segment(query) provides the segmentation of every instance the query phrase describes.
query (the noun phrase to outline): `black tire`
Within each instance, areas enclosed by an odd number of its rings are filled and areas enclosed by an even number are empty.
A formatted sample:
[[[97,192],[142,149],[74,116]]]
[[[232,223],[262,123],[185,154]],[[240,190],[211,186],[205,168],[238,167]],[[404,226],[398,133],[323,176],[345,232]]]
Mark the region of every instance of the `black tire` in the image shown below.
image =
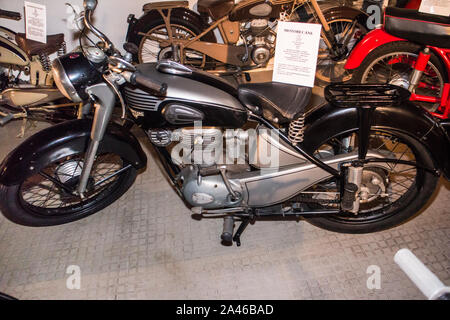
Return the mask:
[[[8,295],[4,293],[0,292],[0,301],[3,300],[3,301],[7,301],[18,300],[18,299]]]
[[[318,227],[335,232],[357,234],[375,232],[391,228],[401,224],[414,217],[426,204],[431,197],[436,187],[439,177],[429,172],[422,169],[415,168],[417,175],[406,193],[391,204],[376,210],[359,213],[356,216],[351,213],[346,213],[342,212],[336,215],[330,215],[305,219],[310,223]],[[421,142],[406,134],[391,130],[376,130],[382,134],[391,135],[409,147],[415,156],[415,161],[424,166],[433,167],[433,159],[429,152]],[[335,138],[340,139],[344,136],[339,133],[346,132],[346,136],[350,132],[343,130],[336,131],[334,135],[324,136],[317,141],[323,141],[317,145],[308,145],[307,141],[304,146],[308,152],[313,153],[319,148]]]
[[[0,93],[8,87],[8,77],[0,68]]]
[[[195,36],[199,34],[203,31],[203,26],[192,21],[176,16],[172,16],[170,21],[172,25],[175,25],[183,27]],[[143,54],[142,52],[145,39],[144,36],[140,35],[136,33],[136,35],[129,40],[139,48],[138,54],[134,56],[135,62],[142,63],[149,62],[142,58]],[[153,29],[160,27],[165,27],[165,23],[163,19],[159,18],[154,20],[150,23],[145,25],[145,27],[138,31],[138,32],[143,33],[147,33]],[[201,38],[202,41],[215,42],[215,38],[211,32]],[[205,56],[205,62],[207,59]]]
[[[6,218],[13,222],[21,225],[37,227],[58,225],[78,220],[95,213],[111,204],[123,195],[131,186],[135,180],[138,171],[133,166],[122,172],[111,186],[100,192],[90,200],[87,200],[84,204],[73,207],[68,207],[65,214],[60,213],[52,215],[47,212],[45,208],[41,208],[35,207],[24,201],[21,192],[21,187],[29,177],[17,185],[5,186],[7,185],[0,185],[0,210]],[[123,168],[127,163],[123,159]],[[47,167],[51,165],[50,162]]]
[[[374,76],[369,76],[372,68],[383,61],[382,60],[399,53],[404,53],[417,56],[421,52],[422,47],[413,43],[405,41],[395,41],[380,46],[368,54],[359,67],[354,72],[352,80],[353,83],[393,83],[401,86],[410,74],[408,71],[403,68],[396,70],[399,72],[390,74],[389,78],[385,81],[381,79],[374,79]],[[441,89],[439,93],[436,91],[434,95],[432,90],[417,88],[416,93],[420,94],[441,96],[444,84],[447,78],[447,73],[444,64],[435,53],[431,51],[431,55],[428,65],[437,75],[431,75],[427,81],[434,81],[438,82]],[[438,108],[439,104],[434,104],[422,102],[415,102],[419,105],[430,111],[434,111]],[[409,81],[402,86],[407,89]]]

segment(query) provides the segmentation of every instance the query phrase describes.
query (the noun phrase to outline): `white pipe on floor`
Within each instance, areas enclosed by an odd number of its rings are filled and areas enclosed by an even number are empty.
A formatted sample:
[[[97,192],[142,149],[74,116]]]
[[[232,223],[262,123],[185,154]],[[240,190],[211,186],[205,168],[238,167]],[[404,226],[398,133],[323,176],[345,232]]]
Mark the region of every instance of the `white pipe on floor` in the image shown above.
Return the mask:
[[[447,293],[448,295],[450,292],[450,287],[444,285],[437,277],[437,276],[428,269],[409,249],[401,249],[394,255],[394,260],[413,282],[429,300],[437,299]]]

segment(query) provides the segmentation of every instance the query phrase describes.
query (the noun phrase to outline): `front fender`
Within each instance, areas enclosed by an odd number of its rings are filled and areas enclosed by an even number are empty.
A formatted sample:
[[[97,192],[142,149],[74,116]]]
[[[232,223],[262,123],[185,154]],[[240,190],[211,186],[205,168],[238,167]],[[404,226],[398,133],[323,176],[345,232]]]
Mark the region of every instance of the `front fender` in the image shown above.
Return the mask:
[[[435,169],[441,171],[447,179],[450,179],[450,164],[449,160],[450,144],[450,139],[442,125],[433,119],[426,111],[410,102],[406,100],[401,106],[393,106],[379,107],[374,111],[372,129],[387,129],[403,133],[413,137],[424,145],[429,151],[434,161]],[[305,131],[305,151],[314,152],[307,147],[322,145],[331,137],[353,131],[358,129],[358,116],[356,108],[342,108],[336,107],[330,104],[327,104],[312,111],[307,115]]]
[[[86,119],[67,121],[42,130],[27,139],[10,153],[4,160],[0,166],[0,183],[4,185],[15,185],[21,182],[28,177],[38,172],[50,163],[68,156],[84,152],[87,148],[90,138],[90,132],[93,120]],[[104,137],[99,147],[99,153],[114,153],[125,159],[137,169],[145,167],[147,158],[138,141],[131,133],[120,126],[116,124],[111,123],[108,127]]]
[[[378,47],[387,43],[397,41],[407,41],[403,39],[393,36],[386,32],[382,29],[374,29],[367,34],[354,48],[349,56],[345,65],[345,69],[351,70],[359,67],[362,62],[368,54]]]

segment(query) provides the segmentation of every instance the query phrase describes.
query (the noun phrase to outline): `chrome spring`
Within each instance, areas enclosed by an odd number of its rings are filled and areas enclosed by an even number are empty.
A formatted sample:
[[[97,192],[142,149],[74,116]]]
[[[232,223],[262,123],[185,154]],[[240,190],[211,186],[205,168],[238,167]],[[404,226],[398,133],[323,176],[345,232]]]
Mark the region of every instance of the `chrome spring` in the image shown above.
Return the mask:
[[[305,115],[303,112],[297,119],[290,122],[289,127],[288,136],[291,143],[295,145],[299,143],[303,142],[304,136]]]
[[[62,42],[62,43],[58,50],[57,55],[58,57],[66,54],[66,42]]]
[[[39,59],[41,64],[44,71],[49,72],[51,69],[51,64],[50,59],[48,55],[44,53],[43,53],[39,55]]]

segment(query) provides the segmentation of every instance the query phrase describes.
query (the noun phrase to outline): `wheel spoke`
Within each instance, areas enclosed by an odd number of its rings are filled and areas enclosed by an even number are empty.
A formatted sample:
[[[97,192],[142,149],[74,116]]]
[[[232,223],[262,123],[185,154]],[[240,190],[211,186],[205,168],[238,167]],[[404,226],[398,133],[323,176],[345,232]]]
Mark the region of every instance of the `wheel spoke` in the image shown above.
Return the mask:
[[[72,192],[77,185],[79,177],[82,171],[83,163],[83,155],[68,158],[49,166],[26,180],[21,186],[20,191],[21,197],[25,204],[46,215],[60,215],[74,207],[83,207],[84,204],[95,200],[96,197],[109,189],[119,181],[120,177],[132,165],[124,165],[120,157],[110,154],[105,154],[97,157],[92,168],[91,175],[88,182],[88,189],[83,200]]]
[[[363,72],[361,79],[361,83],[389,83],[408,88],[410,76],[413,71],[413,66],[418,56],[413,47],[407,43],[398,43],[393,51],[387,50],[385,54],[380,54],[380,56],[371,61]],[[445,78],[440,68],[433,64],[434,59],[430,59],[424,73],[421,75],[420,83],[415,90],[415,94],[435,97],[439,97],[442,95]],[[434,111],[439,107],[439,103],[431,103],[418,101],[417,104],[429,111]]]
[[[71,193],[73,190],[58,180],[58,179],[51,176],[42,171],[38,173],[39,174],[50,181],[54,184],[58,186]]]
[[[160,52],[162,49],[169,50],[164,52],[164,56],[167,57],[171,55],[171,46],[162,48],[159,43],[161,41],[168,41],[169,39],[168,33],[165,25],[159,25],[147,32],[151,37],[142,38],[139,48],[139,60],[141,63],[150,62],[154,62],[160,58]],[[206,56],[199,52],[185,48],[184,53],[184,64],[201,68],[204,67],[206,60]],[[194,38],[196,34],[184,26],[176,24],[171,24],[170,30],[172,34],[173,39],[188,40]]]

